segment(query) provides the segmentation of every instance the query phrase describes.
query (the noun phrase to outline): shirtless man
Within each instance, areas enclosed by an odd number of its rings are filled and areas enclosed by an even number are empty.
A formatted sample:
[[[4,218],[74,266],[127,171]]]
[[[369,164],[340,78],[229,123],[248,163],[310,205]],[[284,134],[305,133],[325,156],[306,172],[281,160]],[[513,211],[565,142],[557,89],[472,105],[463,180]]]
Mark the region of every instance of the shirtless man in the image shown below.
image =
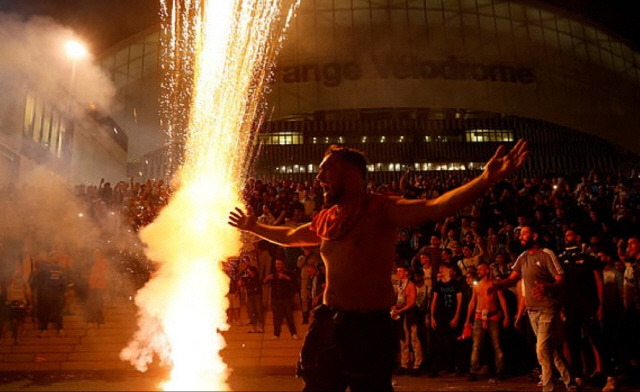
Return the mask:
[[[495,370],[499,378],[502,377],[504,368],[503,359],[503,353],[500,344],[500,311],[498,307],[498,301],[504,317],[502,322],[505,329],[509,324],[509,315],[505,299],[502,290],[495,290],[490,279],[489,268],[486,263],[480,263],[477,267],[478,282],[473,288],[473,293],[468,308],[465,329],[471,328],[473,324],[473,345],[471,357],[471,369],[468,378],[469,381],[475,381],[480,367],[480,355],[485,334],[488,329],[492,341],[495,357]]]
[[[483,173],[468,183],[435,199],[406,200],[399,197],[366,193],[367,160],[361,152],[346,147],[330,146],[319,167],[317,179],[323,188],[325,207],[311,222],[297,227],[269,226],[257,223],[255,217],[238,208],[230,213],[229,224],[241,230],[250,232],[282,246],[320,246],[320,254],[326,266],[326,286],[322,306],[316,311],[302,350],[299,371],[305,382],[305,390],[344,390],[349,386],[352,391],[365,390],[392,390],[391,379],[397,351],[397,339],[389,312],[394,300],[394,292],[389,276],[395,256],[395,240],[398,227],[415,225],[445,218],[477,198],[493,184],[503,179],[522,165],[527,155],[526,141],[520,140],[509,153],[503,145],[487,163]]]

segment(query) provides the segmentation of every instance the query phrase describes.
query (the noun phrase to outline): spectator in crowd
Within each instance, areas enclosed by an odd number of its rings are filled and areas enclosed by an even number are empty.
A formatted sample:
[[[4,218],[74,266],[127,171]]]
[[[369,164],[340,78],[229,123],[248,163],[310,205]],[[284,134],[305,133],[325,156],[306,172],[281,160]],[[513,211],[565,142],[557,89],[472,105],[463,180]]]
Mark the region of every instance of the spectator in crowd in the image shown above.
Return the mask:
[[[504,279],[508,277],[511,273],[511,267],[507,261],[508,257],[506,253],[500,252],[495,255],[494,262],[490,264],[490,272],[493,279]]]
[[[292,301],[294,292],[294,284],[292,276],[285,269],[285,264],[284,260],[280,258],[276,258],[275,263],[275,271],[264,278],[264,283],[270,285],[271,289],[271,304],[273,315],[274,335],[270,340],[279,340],[280,338],[282,323],[285,319],[293,340],[299,340],[293,317],[293,305]]]
[[[628,339],[625,342],[625,366],[629,366],[633,372],[637,372],[640,368],[640,337],[637,331],[640,330],[640,240],[636,237],[630,237],[626,243],[626,250],[624,247],[624,243],[620,243],[618,250],[619,259],[625,263],[623,291],[623,302],[625,310],[624,322],[625,330],[624,336]]]
[[[430,314],[431,318],[430,323],[431,327],[434,332],[432,343],[432,365],[429,376],[438,378],[440,370],[445,369],[451,371],[455,370],[455,347],[457,335],[457,329],[460,318],[460,314],[462,305],[462,294],[459,283],[454,277],[452,267],[448,264],[444,263],[440,265],[439,277],[434,286]]]
[[[471,367],[468,378],[469,381],[476,381],[480,367],[480,355],[482,346],[486,332],[488,331],[490,336],[493,348],[495,361],[495,370],[499,378],[504,377],[504,358],[500,340],[500,321],[502,318],[502,325],[505,329],[509,324],[509,314],[504,296],[501,290],[494,290],[490,277],[489,268],[486,263],[479,263],[477,269],[477,282],[473,287],[473,293],[468,308],[465,325],[465,330],[472,330],[473,346],[471,356]]]
[[[536,348],[538,358],[542,371],[542,391],[554,391],[554,386],[552,376],[552,364],[554,364],[568,390],[573,391],[578,390],[567,367],[559,346],[558,335],[560,331],[560,318],[559,295],[562,286],[564,273],[555,255],[551,250],[541,247],[537,231],[531,227],[522,225],[520,232],[520,243],[526,250],[518,258],[512,268],[512,272],[509,278],[494,283],[496,289],[515,285],[520,279],[524,279],[524,299],[530,321],[537,339]]]
[[[303,253],[298,257],[297,266],[300,271],[301,276],[300,283],[300,292],[301,306],[303,319],[302,324],[309,324],[309,318],[312,307],[313,294],[312,291],[312,279],[313,277],[308,274],[314,270],[307,268],[309,266],[317,267],[322,262],[313,247],[301,247]]]
[[[558,259],[565,273],[565,283],[562,300],[565,318],[565,326],[571,371],[576,378],[577,384],[581,386],[585,378],[582,361],[585,343],[591,348],[594,358],[594,373],[589,377],[592,379],[601,378],[603,374],[603,364],[601,358],[601,351],[602,333],[600,327],[604,315],[603,306],[603,285],[601,268],[594,254],[587,253],[581,246],[580,237],[573,228],[565,231],[564,238],[564,250],[558,255]]]
[[[13,339],[14,344],[20,344],[23,332],[25,320],[31,303],[31,296],[30,287],[24,279],[21,268],[17,268],[10,280],[6,285],[6,304],[8,312],[8,319]]]
[[[47,255],[42,253],[39,260],[38,283],[38,313],[39,327],[41,332],[39,337],[45,337],[48,325],[51,321],[55,325],[58,335],[64,336],[63,323],[63,314],[66,286],[66,279],[63,269],[59,266],[60,261],[56,251],[52,251]]]
[[[257,268],[249,264],[249,260],[248,257],[243,257],[240,262],[241,274],[241,284],[245,291],[246,295],[246,305],[251,327],[248,333],[264,333],[264,312],[262,298],[262,282],[259,276]]]
[[[391,316],[399,322],[401,331],[400,336],[401,355],[400,362],[399,374],[406,374],[419,375],[422,362],[422,347],[418,338],[417,315],[416,298],[417,294],[415,284],[410,280],[409,269],[406,265],[402,264],[397,267],[397,274],[399,282],[396,292],[396,302],[391,309]],[[410,364],[410,352],[413,351],[414,357],[413,364]]]
[[[485,250],[481,246],[479,254],[473,254],[474,244],[466,244],[462,246],[463,259],[459,260],[457,264],[462,274],[466,276],[467,273],[470,268],[477,268],[482,259],[485,254]]]
[[[89,325],[99,327],[104,323],[104,298],[106,290],[108,286],[109,278],[108,263],[106,258],[103,254],[102,250],[97,248],[93,252],[93,262],[89,276],[87,302],[86,306],[87,312],[87,321]]]
[[[430,318],[429,314],[430,308],[431,290],[432,286],[427,286],[425,276],[422,269],[416,269],[413,273],[416,290],[416,314],[417,332],[422,354],[422,362],[420,371],[422,371],[429,368],[427,361],[428,361],[430,350],[430,336],[429,332]]]

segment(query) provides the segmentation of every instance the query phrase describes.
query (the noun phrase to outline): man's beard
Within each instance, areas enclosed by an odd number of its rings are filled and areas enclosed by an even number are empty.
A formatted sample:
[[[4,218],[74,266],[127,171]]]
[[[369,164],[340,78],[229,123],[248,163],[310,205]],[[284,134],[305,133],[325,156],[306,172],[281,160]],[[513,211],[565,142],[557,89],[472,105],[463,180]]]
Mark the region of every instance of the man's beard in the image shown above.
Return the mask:
[[[324,195],[324,201],[325,207],[329,207],[334,205],[338,203],[343,197],[345,192],[344,186],[340,186],[339,188],[333,188],[329,190],[329,192]]]
[[[524,243],[521,242],[522,247],[526,250],[528,250],[534,247],[535,243],[535,241],[531,238]]]

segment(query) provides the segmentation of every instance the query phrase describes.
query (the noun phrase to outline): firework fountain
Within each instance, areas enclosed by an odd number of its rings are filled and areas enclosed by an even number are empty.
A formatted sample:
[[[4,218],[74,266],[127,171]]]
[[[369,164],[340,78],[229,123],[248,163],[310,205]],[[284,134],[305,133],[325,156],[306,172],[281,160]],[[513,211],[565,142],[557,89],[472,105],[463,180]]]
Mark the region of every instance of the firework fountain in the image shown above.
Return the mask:
[[[141,239],[147,245],[146,255],[159,265],[153,278],[138,293],[135,300],[138,307],[138,329],[130,343],[121,353],[121,358],[131,362],[139,371],[145,371],[155,359],[171,368],[170,379],[161,386],[164,390],[226,390],[228,370],[219,353],[226,343],[220,332],[228,329],[226,315],[229,281],[220,264],[222,260],[237,254],[240,248],[240,234],[226,223],[229,210],[240,204],[240,190],[251,164],[246,159],[254,149],[255,130],[260,122],[263,107],[262,98],[276,51],[280,47],[284,32],[297,6],[297,1],[269,0],[213,0],[207,1],[163,0],[161,10],[163,22],[163,96],[161,107],[163,126],[173,140],[184,138],[184,154],[179,156],[172,152],[171,160],[184,162],[176,177],[176,191],[172,200],[155,221],[141,232]]]

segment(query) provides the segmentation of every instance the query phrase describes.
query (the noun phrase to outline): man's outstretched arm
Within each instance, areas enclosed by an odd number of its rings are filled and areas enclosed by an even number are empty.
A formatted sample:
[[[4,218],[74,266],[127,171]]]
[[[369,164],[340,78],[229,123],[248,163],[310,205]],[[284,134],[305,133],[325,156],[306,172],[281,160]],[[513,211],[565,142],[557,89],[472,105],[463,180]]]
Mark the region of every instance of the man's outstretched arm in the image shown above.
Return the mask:
[[[471,181],[434,199],[428,200],[410,200],[392,197],[387,205],[388,218],[393,222],[399,225],[412,225],[430,221],[436,221],[452,215],[461,208],[471,203],[480,196],[492,185],[504,179],[522,166],[528,155],[527,144],[522,138],[508,153],[504,146],[500,146],[492,158],[487,162],[483,173]]]
[[[251,213],[248,214],[236,207],[235,211],[230,212],[228,223],[232,226],[244,231],[252,233],[266,240],[285,247],[316,246],[320,244],[321,240],[314,232],[310,230],[310,223],[294,228],[283,226],[271,226],[258,223],[255,216]]]

